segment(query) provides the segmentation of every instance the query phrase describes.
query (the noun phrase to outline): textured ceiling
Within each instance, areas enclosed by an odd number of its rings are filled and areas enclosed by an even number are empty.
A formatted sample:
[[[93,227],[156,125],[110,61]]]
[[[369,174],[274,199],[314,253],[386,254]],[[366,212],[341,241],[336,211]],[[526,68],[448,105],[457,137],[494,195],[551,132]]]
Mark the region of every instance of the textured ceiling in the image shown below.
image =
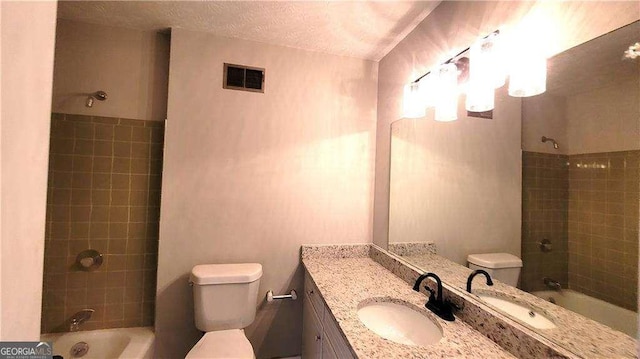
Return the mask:
[[[156,30],[171,27],[178,27],[190,30],[206,32],[226,37],[238,38],[309,50],[378,61],[389,51],[438,5],[440,1],[395,2],[383,1],[289,1],[279,2],[263,1],[243,2],[189,1],[59,1],[58,17],[64,19],[144,30]]]
[[[610,86],[626,80],[637,79],[640,73],[640,59],[632,60],[623,58],[623,53],[631,45],[640,41],[640,20],[631,24],[568,50],[550,59],[548,63],[548,76],[547,91],[555,95],[568,96]]]

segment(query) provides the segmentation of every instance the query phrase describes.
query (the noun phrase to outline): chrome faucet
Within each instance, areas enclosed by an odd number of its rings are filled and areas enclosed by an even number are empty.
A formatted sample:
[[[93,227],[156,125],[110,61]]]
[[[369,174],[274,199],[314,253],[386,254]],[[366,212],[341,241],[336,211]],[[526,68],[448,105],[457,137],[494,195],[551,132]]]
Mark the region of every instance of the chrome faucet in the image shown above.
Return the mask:
[[[469,275],[466,288],[467,292],[471,293],[471,288],[472,282],[475,276],[479,274],[483,274],[486,278],[486,284],[489,286],[493,286],[493,282],[488,272],[478,269],[480,270],[475,270]]]
[[[419,276],[414,285],[413,290],[419,292],[420,290],[420,286],[423,280],[429,277],[433,278],[437,284],[437,294],[430,287],[425,285],[424,287],[430,294],[428,301],[425,305],[425,307],[441,318],[447,321],[455,321],[453,314],[452,304],[443,300],[443,291],[441,279],[434,273],[427,273]]]
[[[69,331],[72,332],[77,331],[80,329],[80,325],[89,320],[94,312],[94,310],[92,309],[84,309],[78,312],[77,312],[71,317],[70,322],[70,326]]]
[[[562,288],[561,284],[557,281],[548,277],[544,277],[543,280],[544,284],[549,288],[556,291],[560,291],[563,289]]]

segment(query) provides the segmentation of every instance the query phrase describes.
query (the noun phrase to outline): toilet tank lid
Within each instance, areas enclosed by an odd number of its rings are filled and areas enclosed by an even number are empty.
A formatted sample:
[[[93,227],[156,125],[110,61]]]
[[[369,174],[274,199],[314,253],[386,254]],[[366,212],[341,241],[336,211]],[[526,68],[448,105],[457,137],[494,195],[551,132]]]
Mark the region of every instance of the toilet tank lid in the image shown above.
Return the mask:
[[[191,270],[190,281],[197,285],[220,284],[228,284],[249,283],[261,278],[262,274],[262,266],[258,263],[241,263],[237,264],[213,264],[197,265]]]
[[[496,268],[518,268],[522,267],[522,260],[518,257],[514,255],[507,253],[486,253],[484,254],[471,254],[467,257],[468,262],[482,267],[495,269]]]

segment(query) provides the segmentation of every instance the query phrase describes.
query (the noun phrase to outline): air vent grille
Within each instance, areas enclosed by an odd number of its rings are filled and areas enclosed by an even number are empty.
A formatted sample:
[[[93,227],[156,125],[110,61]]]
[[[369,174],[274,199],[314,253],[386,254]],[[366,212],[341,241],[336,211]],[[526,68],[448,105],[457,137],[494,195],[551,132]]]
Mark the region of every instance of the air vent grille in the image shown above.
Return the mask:
[[[223,88],[230,89],[264,93],[265,73],[265,69],[245,66],[225,63],[224,66],[224,77]]]

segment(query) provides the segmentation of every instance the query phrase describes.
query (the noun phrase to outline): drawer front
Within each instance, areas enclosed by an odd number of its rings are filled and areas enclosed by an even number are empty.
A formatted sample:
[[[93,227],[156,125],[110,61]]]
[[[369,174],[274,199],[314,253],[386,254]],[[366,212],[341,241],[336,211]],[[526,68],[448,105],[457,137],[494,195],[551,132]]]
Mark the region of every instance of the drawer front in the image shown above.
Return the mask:
[[[324,319],[322,320],[325,336],[332,344],[332,348],[335,352],[338,358],[345,359],[355,358],[354,357],[346,341],[342,336],[336,323],[333,318],[331,314],[327,312],[324,316]]]
[[[309,299],[320,320],[324,318],[325,307],[324,303],[314,282],[310,277],[308,273],[305,273],[305,294]]]

